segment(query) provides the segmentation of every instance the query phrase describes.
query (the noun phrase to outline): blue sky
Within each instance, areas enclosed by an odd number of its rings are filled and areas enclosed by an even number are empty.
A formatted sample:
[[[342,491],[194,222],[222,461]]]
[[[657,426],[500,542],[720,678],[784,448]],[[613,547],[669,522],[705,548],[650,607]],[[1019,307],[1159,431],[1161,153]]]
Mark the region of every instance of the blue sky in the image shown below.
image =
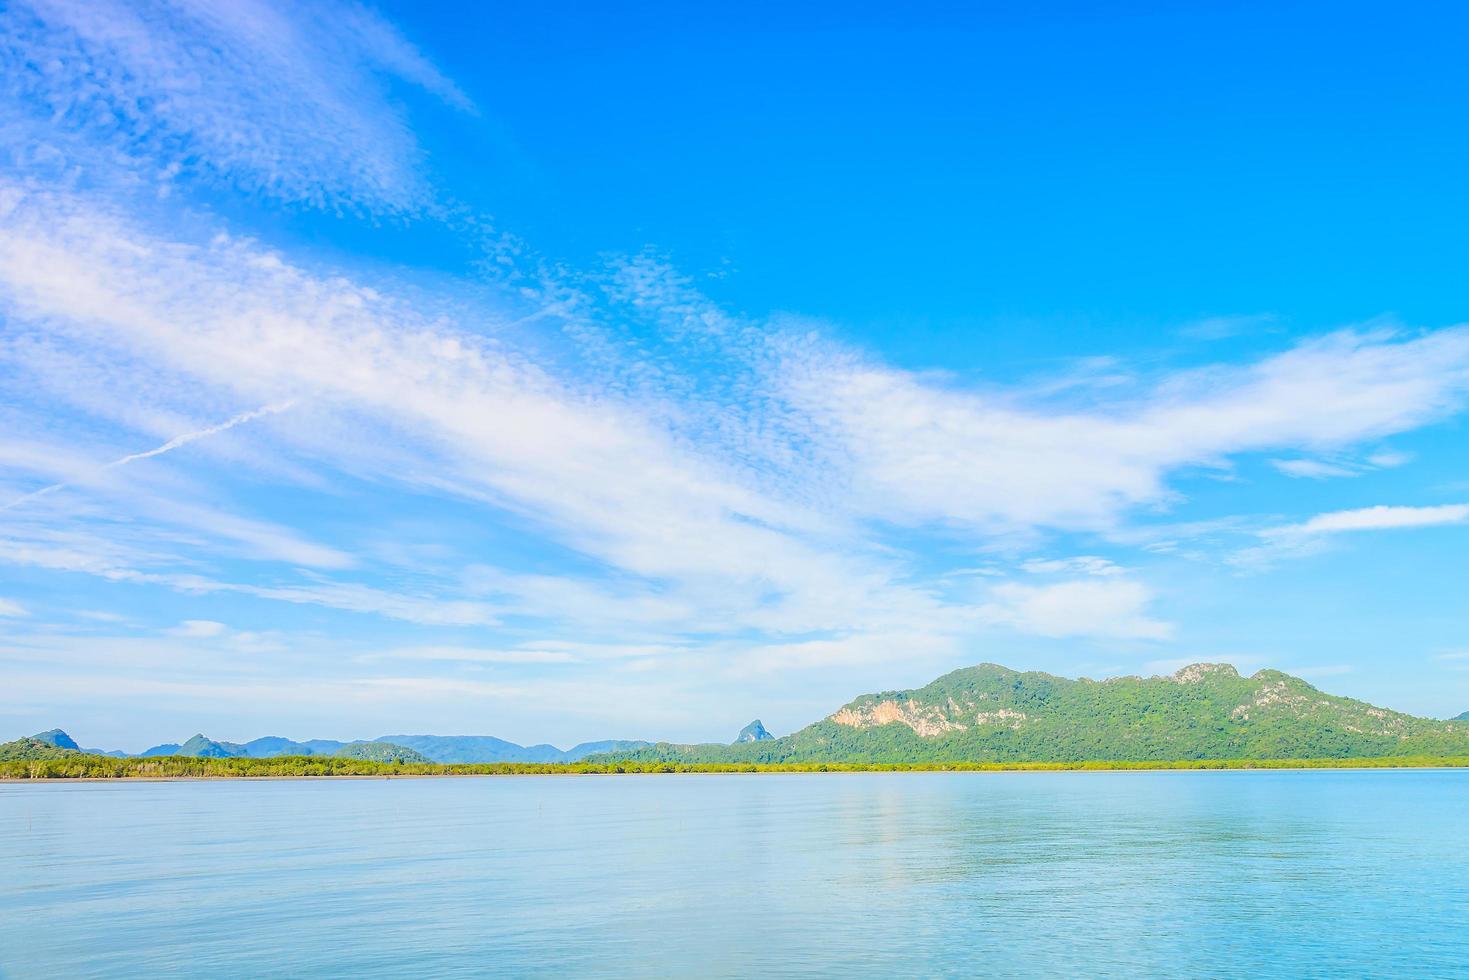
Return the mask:
[[[86,743],[135,749],[203,730],[216,737],[366,737],[394,731],[490,733],[524,742],[616,737],[728,740],[754,716],[781,734],[865,691],[910,686],[978,661],[1085,676],[1164,672],[1200,659],[1291,670],[1329,690],[1432,716],[1469,709],[1466,264],[1469,74],[1457,49],[1465,17],[1453,7],[1330,4],[865,6],[306,4],[33,0],[0,12],[0,623],[0,717],[8,737],[60,725]]]

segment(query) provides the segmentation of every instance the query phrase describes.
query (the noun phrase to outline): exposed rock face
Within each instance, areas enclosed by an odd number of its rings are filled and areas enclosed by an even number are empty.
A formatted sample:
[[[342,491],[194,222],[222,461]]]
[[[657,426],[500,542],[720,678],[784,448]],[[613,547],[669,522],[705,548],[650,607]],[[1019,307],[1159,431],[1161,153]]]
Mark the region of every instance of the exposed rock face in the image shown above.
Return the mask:
[[[977,711],[978,704],[967,700],[961,703],[950,696],[943,705],[923,704],[912,698],[902,700],[888,699],[850,705],[830,716],[831,722],[856,728],[872,728],[896,722],[906,726],[919,736],[928,737],[969,730],[973,726],[1002,726],[1014,729],[1026,720],[1026,714],[1022,711],[1002,707],[994,710]],[[987,700],[989,696],[982,691],[977,700]]]
[[[923,704],[911,698],[903,701],[891,700],[873,701],[846,707],[829,717],[832,722],[857,728],[870,728],[897,722],[905,725],[921,736],[930,737],[953,731],[967,731],[968,725],[951,717],[965,710],[951,699],[946,705]]]
[[[1230,714],[1231,719],[1245,722],[1270,718],[1272,714],[1287,717],[1307,719],[1331,716],[1344,732],[1405,739],[1414,731],[1416,720],[1412,716],[1362,703],[1327,696],[1293,678],[1276,674],[1277,679],[1265,681],[1254,693],[1252,699],[1234,707]]]
[[[771,740],[775,738],[765,728],[759,719],[755,719],[741,730],[736,739],[734,744]]]
[[[1229,678],[1239,678],[1238,671],[1230,664],[1221,664],[1197,663],[1185,667],[1173,674],[1171,679],[1177,683],[1184,684],[1195,684],[1200,683],[1213,676],[1217,675]]]

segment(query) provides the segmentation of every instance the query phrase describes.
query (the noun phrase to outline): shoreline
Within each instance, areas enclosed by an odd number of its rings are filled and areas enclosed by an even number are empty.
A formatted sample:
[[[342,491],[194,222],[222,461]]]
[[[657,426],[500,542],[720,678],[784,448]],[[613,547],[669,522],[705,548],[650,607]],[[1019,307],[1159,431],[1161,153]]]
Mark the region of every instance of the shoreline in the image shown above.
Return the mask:
[[[905,769],[815,772],[788,772],[764,771],[751,773],[733,772],[689,771],[673,773],[534,773],[505,775],[470,773],[309,776],[276,775],[243,777],[221,776],[57,777],[46,778],[0,777],[0,786],[26,785],[178,783],[361,781],[441,780],[448,779],[547,778],[551,779],[617,777],[809,775],[838,776],[883,775],[978,775],[989,776],[1055,774],[1082,774],[1086,775],[1200,773],[1226,774],[1280,772],[1446,772],[1464,770],[1469,766],[1436,765],[1432,766],[1351,766],[1333,767],[1311,766],[1252,768],[1049,769],[967,770],[944,769],[922,770]]]
[[[778,763],[754,764],[638,763],[568,763],[400,764],[289,757],[262,759],[207,759],[168,757],[140,760],[82,756],[35,760],[0,761],[0,783],[147,782],[253,780],[412,779],[551,776],[628,776],[907,773],[971,773],[978,774],[1063,772],[1080,773],[1439,770],[1469,769],[1469,757],[1393,757],[1342,759],[1256,759],[1139,761],[888,763]]]

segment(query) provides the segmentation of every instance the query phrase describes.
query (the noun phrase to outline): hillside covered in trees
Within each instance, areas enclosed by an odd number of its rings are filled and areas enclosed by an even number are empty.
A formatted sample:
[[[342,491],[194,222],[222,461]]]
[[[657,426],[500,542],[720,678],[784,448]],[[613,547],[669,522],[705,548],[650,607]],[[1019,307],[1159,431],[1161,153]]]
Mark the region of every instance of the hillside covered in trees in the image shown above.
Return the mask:
[[[946,674],[923,688],[863,695],[822,720],[783,738],[740,743],[686,745],[663,743],[627,754],[593,756],[589,761],[757,762],[1016,762],[1021,761],[1267,759],[1341,759],[1412,755],[1469,755],[1469,723],[1419,718],[1321,692],[1302,679],[1269,669],[1244,678],[1229,664],[1195,664],[1166,677],[1126,677],[1103,680],[1072,679],[984,664]]]

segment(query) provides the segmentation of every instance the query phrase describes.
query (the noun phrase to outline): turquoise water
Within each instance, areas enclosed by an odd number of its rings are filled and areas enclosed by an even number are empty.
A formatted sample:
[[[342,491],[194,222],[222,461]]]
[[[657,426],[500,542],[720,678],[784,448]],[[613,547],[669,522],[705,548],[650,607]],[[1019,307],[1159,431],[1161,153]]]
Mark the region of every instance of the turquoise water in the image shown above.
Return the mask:
[[[9,978],[111,976],[728,976],[1469,976],[1469,771],[1325,772],[1279,772],[744,775],[0,784],[0,975]]]

